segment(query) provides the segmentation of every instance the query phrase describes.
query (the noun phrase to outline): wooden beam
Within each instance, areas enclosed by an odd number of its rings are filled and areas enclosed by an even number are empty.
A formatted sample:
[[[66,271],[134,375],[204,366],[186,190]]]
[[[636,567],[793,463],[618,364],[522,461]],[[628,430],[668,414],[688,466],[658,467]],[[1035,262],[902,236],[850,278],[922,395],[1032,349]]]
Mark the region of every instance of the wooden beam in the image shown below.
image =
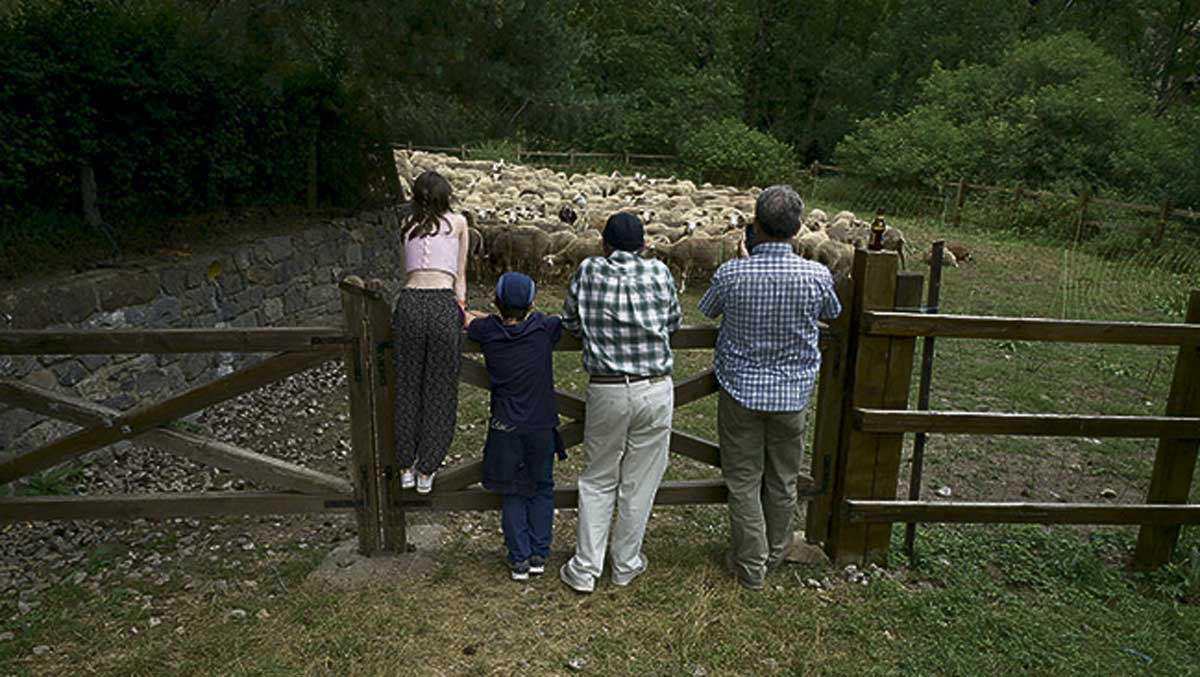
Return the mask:
[[[119,441],[134,438],[161,425],[318,365],[334,357],[334,353],[327,347],[320,351],[279,354],[241,371],[191,389],[173,398],[124,413],[107,425],[96,426],[82,430],[21,455],[0,463],[0,486],[78,456]]]
[[[864,432],[887,433],[921,432],[925,433],[1093,437],[1143,438],[1181,438],[1200,439],[1200,418],[1153,417],[1139,416],[1102,416],[948,411],[923,411],[855,409],[855,425]]]
[[[401,498],[407,510],[452,511],[484,511],[500,509],[503,497],[480,488],[472,488],[459,491],[422,495],[406,491]],[[657,491],[654,503],[658,505],[683,505],[720,504],[726,502],[727,490],[722,480],[663,481]],[[555,506],[561,508],[576,508],[578,503],[578,487],[555,488]]]
[[[1189,499],[1200,443],[1198,439],[1161,439],[1158,445],[1146,503],[1185,504]],[[1200,346],[1182,346],[1178,352],[1166,408],[1167,416],[1200,416]],[[1169,562],[1178,539],[1179,525],[1163,526],[1145,526],[1139,532],[1133,563],[1136,568],[1147,569],[1159,567]],[[1200,290],[1192,290],[1184,322],[1200,329]]]
[[[476,484],[481,481],[483,462],[482,458],[474,458],[467,460],[461,461],[453,466],[439,470],[435,479],[434,492],[439,494],[459,491]],[[404,491],[404,495],[415,494],[415,491]]]
[[[671,336],[671,347],[676,350],[705,349],[710,349],[714,348],[719,327],[714,324],[703,324],[701,325],[687,325],[680,328],[676,333]],[[554,346],[554,350],[560,352],[566,351],[571,352],[579,351],[582,347],[581,341],[569,333],[564,331],[558,343]],[[464,342],[463,352],[469,354],[480,353],[481,349],[478,343],[470,340]]]
[[[856,335],[849,372],[849,401],[856,406],[881,408],[887,391],[888,365],[892,342],[889,336],[870,336],[866,334],[864,322],[867,311],[894,309],[898,261],[897,255],[890,252],[868,252],[859,248],[855,255],[853,272],[855,316],[851,317],[850,334]],[[868,551],[868,525],[850,523],[844,516],[844,499],[869,499],[873,497],[880,436],[855,430],[850,424],[848,409],[844,421],[846,425],[837,463],[839,467],[831,503],[832,514],[826,552],[836,565],[876,563],[884,553]]]
[[[908,402],[916,343],[916,339],[907,337],[892,337],[890,341],[889,355],[885,374],[886,380],[882,406],[889,409],[905,409]],[[870,498],[876,500],[895,500],[897,496],[904,436],[900,434],[878,434],[877,439],[876,468]],[[897,274],[894,302],[895,307],[913,307],[922,304],[923,275],[911,272],[901,272]],[[891,539],[891,525],[869,525],[867,532],[867,556],[869,560],[881,565],[885,564]]]
[[[45,496],[0,498],[0,522],[108,519],[123,519],[214,516],[221,515],[257,515],[309,513],[352,510],[354,506],[353,496],[345,494],[301,494],[250,492],[213,492],[205,493],[152,494],[109,496]]]
[[[558,429],[565,448],[569,449],[582,443],[585,429],[585,425],[583,421],[573,421],[571,423],[560,425]]]
[[[906,521],[926,523],[968,523],[987,524],[1004,523],[1117,525],[1128,524],[1164,525],[1200,524],[1200,505],[1118,505],[1096,504],[1029,503],[892,501],[847,500],[848,520],[855,523],[888,523]]]
[[[1107,322],[957,315],[931,315],[890,312],[867,312],[864,321],[867,334],[874,336],[902,336],[906,337],[927,336],[959,338],[1144,345],[1200,345],[1200,326],[1186,324],[1119,322]]]
[[[321,351],[349,340],[342,329],[333,327],[285,327],[279,328],[170,329],[150,330],[22,330],[0,331],[0,354],[149,354],[223,352],[246,353]]]
[[[817,396],[811,420],[814,427],[810,466],[815,483],[828,489],[824,493],[809,500],[805,513],[805,538],[810,543],[826,542],[828,535],[832,479],[837,475],[836,461],[842,435],[842,419],[845,406],[848,340],[832,342],[822,350],[822,360],[817,387]],[[851,279],[843,277],[836,287],[843,314],[831,322],[831,331],[845,336],[849,329],[849,319],[853,311]]]
[[[401,473],[395,438],[394,418],[396,410],[397,375],[391,321],[393,309],[381,280],[373,279],[365,287],[373,293],[365,295],[365,317],[367,325],[367,341],[374,349],[372,357],[374,373],[369,390],[372,419],[368,422],[355,422],[351,425],[369,424],[373,431],[373,456],[376,467],[375,488],[378,498],[378,510],[381,536],[380,549],[386,552],[402,553],[407,551],[407,525],[402,506],[391,500],[391,496],[401,491]]]
[[[670,451],[714,467],[721,467],[719,446],[714,442],[683,432],[672,429],[669,444]]]
[[[709,368],[691,376],[675,384],[674,389],[674,406],[678,408],[717,392],[719,388],[719,384],[715,375],[714,369]]]
[[[159,427],[137,437],[134,441],[185,457],[196,462],[220,468],[240,475],[257,483],[288,490],[313,493],[350,493],[353,487],[348,481],[325,473],[198,435]],[[120,412],[102,405],[13,381],[0,381],[0,402],[11,404],[36,413],[85,426],[107,426],[121,416]]]
[[[376,346],[372,344],[367,305],[368,295],[364,282],[358,276],[349,276],[339,284],[346,333],[354,337],[353,341],[345,345],[343,360],[347,370],[346,382],[349,402],[351,445],[350,472],[354,487],[354,495],[357,505],[355,513],[359,554],[371,555],[381,551],[383,539],[382,523],[383,513],[379,499],[379,483],[380,469],[376,461],[376,423],[372,398],[373,384],[376,377]]]

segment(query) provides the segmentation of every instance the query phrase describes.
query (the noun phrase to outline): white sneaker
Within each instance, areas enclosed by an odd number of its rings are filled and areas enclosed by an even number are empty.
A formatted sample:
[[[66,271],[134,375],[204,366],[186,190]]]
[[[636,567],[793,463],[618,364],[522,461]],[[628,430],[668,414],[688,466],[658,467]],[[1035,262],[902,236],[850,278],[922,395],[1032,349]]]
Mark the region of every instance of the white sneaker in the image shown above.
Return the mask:
[[[427,494],[432,491],[433,483],[435,474],[426,475],[422,473],[418,473],[416,483],[416,491],[420,494]]]
[[[411,469],[406,469],[401,472],[401,485],[402,489],[413,489],[416,485],[416,477],[415,472]]]

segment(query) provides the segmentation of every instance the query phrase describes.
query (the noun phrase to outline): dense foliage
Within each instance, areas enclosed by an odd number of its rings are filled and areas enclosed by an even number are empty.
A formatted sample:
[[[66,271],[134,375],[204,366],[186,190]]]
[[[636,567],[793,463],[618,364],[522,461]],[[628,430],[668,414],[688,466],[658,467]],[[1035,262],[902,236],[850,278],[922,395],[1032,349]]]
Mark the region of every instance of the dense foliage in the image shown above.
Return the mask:
[[[1200,83],[1200,0],[1114,0],[1106,2],[829,0],[783,3],[766,0],[573,0],[359,0],[11,0],[0,4],[0,210],[6,223],[45,223],[48,214],[79,218],[83,168],[94,168],[101,212],[117,231],[164,216],[245,204],[304,203],[315,154],[319,203],[352,205],[362,200],[386,163],[368,152],[384,140],[453,145],[494,140],[553,149],[681,153],[695,174],[751,176],[742,159],[748,152],[755,164],[845,160],[884,178],[926,183],[964,175],[999,182],[1097,187],[1152,201],[1170,195],[1179,205],[1200,201],[1195,87]],[[746,181],[781,174],[773,164]]]
[[[761,186],[785,180],[795,171],[795,161],[790,148],[767,134],[750,128],[737,119],[729,118],[705,124],[680,146],[680,159],[684,165],[694,170],[702,180],[735,185],[755,184]]]

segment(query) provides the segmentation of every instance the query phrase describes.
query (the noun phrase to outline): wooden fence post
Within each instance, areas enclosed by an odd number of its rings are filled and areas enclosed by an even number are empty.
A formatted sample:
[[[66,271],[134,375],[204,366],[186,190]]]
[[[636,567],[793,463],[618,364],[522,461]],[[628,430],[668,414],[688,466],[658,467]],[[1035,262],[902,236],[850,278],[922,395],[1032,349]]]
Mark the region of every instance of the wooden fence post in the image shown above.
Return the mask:
[[[395,358],[392,343],[392,309],[385,288],[378,279],[368,282],[366,299],[368,338],[373,350],[374,372],[371,379],[374,454],[378,468],[377,481],[382,538],[381,549],[388,552],[403,553],[407,548],[404,504],[401,500],[400,469],[396,451],[394,422],[396,394]]]
[[[1182,504],[1188,501],[1200,440],[1194,439],[1163,439],[1159,440],[1146,504]],[[1187,417],[1200,415],[1200,345],[1182,345],[1179,351],[1166,409],[1166,415]],[[1168,563],[1178,538],[1180,526],[1176,524],[1168,526],[1145,525],[1140,528],[1133,563],[1134,568],[1144,570],[1156,568]],[[1200,323],[1200,290],[1192,290],[1185,321],[1189,323]]]
[[[893,310],[896,299],[898,256],[892,252],[869,252],[860,249],[856,252],[853,271],[854,299],[850,330],[852,362],[847,365],[849,399],[843,412],[843,428],[831,501],[830,533],[824,547],[834,564],[877,562],[886,557],[886,543],[882,551],[869,552],[867,524],[849,524],[844,503],[846,499],[874,497],[880,435],[864,433],[854,429],[852,411],[854,407],[885,408],[889,391],[888,380],[894,370],[888,362],[894,339],[886,336],[868,336],[862,332],[862,313],[872,310]],[[911,371],[911,347],[908,366]],[[908,373],[903,377],[907,387]],[[895,496],[894,482],[890,492]],[[890,474],[898,475],[898,467]],[[914,339],[906,339],[911,345]]]
[[[1165,229],[1171,214],[1171,201],[1168,197],[1163,203],[1162,208],[1152,241],[1155,246],[1161,245],[1165,234]]]
[[[965,179],[960,179],[957,188],[957,192],[955,200],[955,209],[953,219],[953,223],[956,225],[961,225],[963,207],[964,207],[966,191],[966,184]]]
[[[1091,189],[1087,187],[1080,196],[1079,203],[1078,226],[1077,225],[1076,240],[1081,240],[1084,234],[1088,207],[1091,200]]]
[[[365,288],[361,279],[351,275],[340,284],[346,328],[353,341],[346,345],[344,361],[349,392],[351,440],[351,474],[354,485],[356,506],[355,510],[359,541],[359,552],[365,555],[375,554],[379,550],[381,541],[378,488],[377,479],[379,472],[375,450],[371,385],[373,373],[373,348],[370,341]]]
[[[843,313],[829,324],[834,338],[831,348],[823,353],[817,397],[814,410],[814,432],[811,453],[811,474],[817,487],[825,487],[825,493],[810,500],[806,509],[805,540],[810,543],[827,542],[834,481],[838,474],[837,467],[838,453],[841,445],[843,418],[846,414],[848,358],[852,336],[850,332],[850,319],[855,314],[853,278],[844,278],[836,286]]]

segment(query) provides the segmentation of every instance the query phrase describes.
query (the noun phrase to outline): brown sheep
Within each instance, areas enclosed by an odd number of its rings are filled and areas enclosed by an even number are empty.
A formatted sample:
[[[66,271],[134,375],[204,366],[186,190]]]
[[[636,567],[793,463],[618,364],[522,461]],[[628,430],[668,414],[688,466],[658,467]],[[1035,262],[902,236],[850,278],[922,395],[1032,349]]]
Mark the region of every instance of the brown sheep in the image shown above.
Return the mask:
[[[539,267],[550,248],[550,235],[536,226],[523,225],[511,227],[495,229],[488,247],[489,256],[493,264],[499,272],[518,270],[532,275]]]

